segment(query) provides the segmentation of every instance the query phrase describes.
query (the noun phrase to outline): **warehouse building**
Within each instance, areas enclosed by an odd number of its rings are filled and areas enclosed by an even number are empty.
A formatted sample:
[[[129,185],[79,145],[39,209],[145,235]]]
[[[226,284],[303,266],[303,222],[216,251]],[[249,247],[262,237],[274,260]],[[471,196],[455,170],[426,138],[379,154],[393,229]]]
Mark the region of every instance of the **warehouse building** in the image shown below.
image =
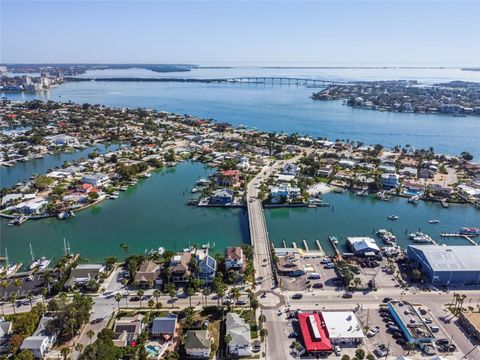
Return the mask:
[[[363,342],[364,334],[360,325],[355,315],[352,311],[322,311],[322,315],[326,325],[329,339],[332,344],[359,344]]]
[[[392,317],[405,337],[407,342],[415,344],[419,344],[430,343],[434,340],[434,336],[429,327],[425,323],[416,308],[411,304],[405,301],[390,301],[388,304],[388,309]]]
[[[413,261],[433,285],[469,285],[480,284],[480,247],[474,246],[450,246],[428,245],[410,245],[407,249],[407,255],[410,260]]]

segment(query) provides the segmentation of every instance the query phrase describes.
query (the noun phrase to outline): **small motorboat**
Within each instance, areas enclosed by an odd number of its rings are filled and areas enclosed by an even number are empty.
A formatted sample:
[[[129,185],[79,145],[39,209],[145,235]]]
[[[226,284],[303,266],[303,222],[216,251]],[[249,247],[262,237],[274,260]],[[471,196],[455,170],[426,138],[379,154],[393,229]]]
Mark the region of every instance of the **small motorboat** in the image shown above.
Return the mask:
[[[399,216],[395,215],[391,215],[387,216],[387,219],[392,221],[400,219],[399,218]]]
[[[431,219],[428,221],[430,225],[431,224],[437,224],[441,221],[440,220],[435,218],[436,219]]]

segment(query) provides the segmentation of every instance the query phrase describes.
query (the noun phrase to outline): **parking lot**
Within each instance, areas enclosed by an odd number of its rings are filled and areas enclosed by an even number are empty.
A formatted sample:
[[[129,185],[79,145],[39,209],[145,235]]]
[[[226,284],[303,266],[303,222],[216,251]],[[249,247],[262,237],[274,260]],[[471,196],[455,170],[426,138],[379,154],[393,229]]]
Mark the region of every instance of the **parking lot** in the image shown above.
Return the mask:
[[[386,305],[382,305],[378,310],[364,310],[360,309],[356,314],[364,329],[372,329],[378,327],[378,333],[374,334],[370,334],[366,331],[365,345],[367,346],[368,350],[378,356],[379,354],[374,350],[379,346],[383,345],[389,349],[389,355],[396,356],[405,355],[408,351],[405,338],[401,332],[394,330],[389,330],[388,327],[392,325],[397,326],[394,320],[389,314]],[[425,306],[415,306],[424,320],[426,320],[428,326],[438,327],[438,332],[434,333],[436,343],[432,344],[432,349],[428,350],[428,355],[417,347],[409,352],[411,355],[416,354],[420,354],[432,356],[435,355],[446,355],[455,356],[459,354],[454,343],[439,324],[439,319],[432,317]]]
[[[334,268],[325,268],[325,264],[322,263],[322,259],[327,259],[326,257],[322,258],[317,257],[315,258],[301,258],[296,260],[297,264],[304,270],[305,275],[296,277],[284,276],[280,276],[281,283],[284,290],[304,292],[308,290],[309,286],[315,290],[319,290],[326,287],[343,289],[342,283],[338,281],[336,272]],[[312,278],[311,274],[317,274],[321,276],[318,279]]]

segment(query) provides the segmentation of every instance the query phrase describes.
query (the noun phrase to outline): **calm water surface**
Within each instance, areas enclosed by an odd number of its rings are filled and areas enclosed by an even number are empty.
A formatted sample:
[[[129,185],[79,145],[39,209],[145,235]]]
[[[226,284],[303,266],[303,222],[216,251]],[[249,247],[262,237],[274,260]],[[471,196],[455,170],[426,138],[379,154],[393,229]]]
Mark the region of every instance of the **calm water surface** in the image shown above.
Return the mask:
[[[72,252],[80,252],[83,257],[91,261],[102,261],[106,256],[113,255],[123,258],[124,254],[119,244],[128,243],[130,253],[139,253],[162,246],[168,249],[180,251],[190,244],[202,245],[208,243],[215,244],[214,252],[223,252],[227,246],[241,244],[249,241],[246,212],[241,209],[200,208],[185,206],[186,202],[190,196],[190,189],[197,179],[209,175],[213,170],[200,163],[183,162],[174,168],[167,168],[155,173],[151,178],[140,181],[137,185],[122,193],[118,199],[105,201],[94,207],[78,212],[75,218],[65,221],[60,221],[55,218],[29,221],[20,226],[8,226],[5,219],[1,219],[1,246],[3,255],[6,246],[11,261],[29,262],[30,258],[28,247],[31,242],[36,256],[43,255],[57,258],[63,254],[63,237],[70,243]]]

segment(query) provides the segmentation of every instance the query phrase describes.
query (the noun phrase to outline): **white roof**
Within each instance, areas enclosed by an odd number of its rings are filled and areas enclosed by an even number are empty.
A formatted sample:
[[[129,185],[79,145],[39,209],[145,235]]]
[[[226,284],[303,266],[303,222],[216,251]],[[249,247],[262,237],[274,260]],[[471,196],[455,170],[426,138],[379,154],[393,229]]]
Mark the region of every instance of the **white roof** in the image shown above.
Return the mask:
[[[335,311],[327,312],[323,311],[322,314],[329,334],[329,338],[334,339],[344,339],[359,338],[363,338],[364,336],[362,329],[354,313],[350,311],[342,312],[344,311]]]
[[[348,241],[355,251],[363,251],[369,249],[377,251],[381,251],[380,250],[374,239],[369,237],[347,237],[347,241]]]

